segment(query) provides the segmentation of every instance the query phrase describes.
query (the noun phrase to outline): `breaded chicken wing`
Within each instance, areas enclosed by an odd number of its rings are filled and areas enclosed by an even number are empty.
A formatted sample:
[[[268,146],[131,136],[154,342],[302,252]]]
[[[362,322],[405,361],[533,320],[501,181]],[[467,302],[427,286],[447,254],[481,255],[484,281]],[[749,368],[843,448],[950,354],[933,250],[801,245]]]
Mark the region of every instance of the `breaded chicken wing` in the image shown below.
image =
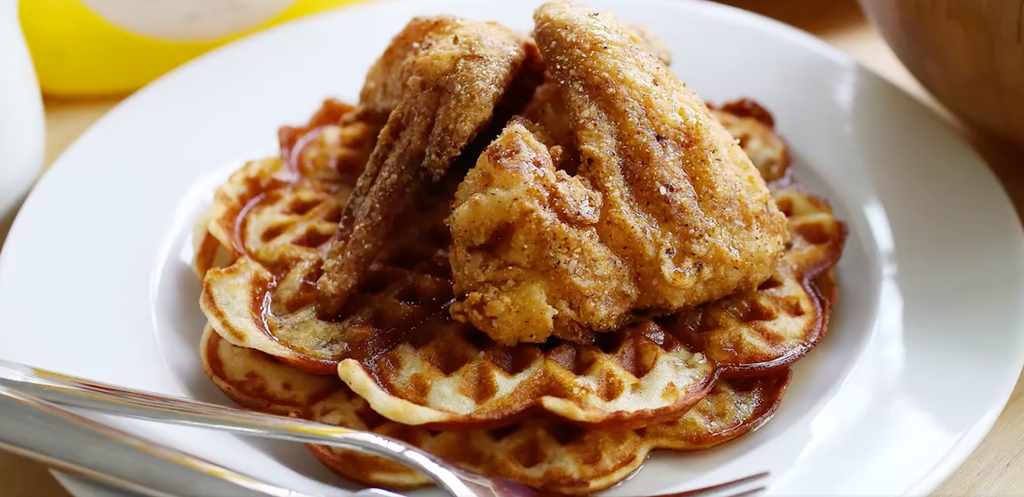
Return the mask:
[[[629,309],[639,296],[630,266],[602,241],[597,229],[603,196],[582,176],[572,176],[554,166],[561,161],[562,147],[545,145],[551,138],[530,131],[534,124],[517,117],[487,149],[459,187],[449,221],[453,236],[452,267],[457,293],[467,281],[476,283],[463,301],[453,304],[452,313],[466,318],[503,345],[524,341],[538,342],[553,334],[576,341],[584,341],[590,332],[583,324],[620,321],[621,309]]]
[[[344,210],[338,232],[325,254],[322,275],[318,281],[321,314],[335,314],[356,286],[379,250],[396,217],[414,200],[420,182],[439,179],[462,150],[490,121],[496,107],[535,50],[531,40],[495,23],[486,23],[448,16],[414,19],[396,37],[368,74],[360,98],[359,118],[367,122],[386,121],[375,148]]]
[[[557,91],[530,105],[527,112],[548,109],[534,118],[555,128],[516,121],[488,149],[460,187],[449,223],[454,240],[451,258],[457,302],[450,309],[457,319],[469,321],[502,343],[541,342],[550,335],[587,336],[579,330],[608,331],[620,328],[640,314],[665,313],[754,288],[768,278],[787,241],[786,220],[774,203],[762,178],[733,138],[712,115],[705,104],[650,53],[641,37],[611,16],[566,1],[544,4],[535,14],[535,38]],[[553,169],[567,154],[579,154],[575,178]]]

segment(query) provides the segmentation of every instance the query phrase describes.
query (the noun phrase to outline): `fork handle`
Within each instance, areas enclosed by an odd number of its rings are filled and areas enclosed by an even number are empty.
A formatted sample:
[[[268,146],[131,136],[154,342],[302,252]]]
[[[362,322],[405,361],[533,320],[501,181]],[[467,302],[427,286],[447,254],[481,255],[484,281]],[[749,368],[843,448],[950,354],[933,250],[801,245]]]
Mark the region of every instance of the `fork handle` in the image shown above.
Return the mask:
[[[212,497],[310,497],[304,494],[282,488],[239,474],[164,445],[135,436],[52,404],[0,386],[0,409],[3,413],[3,421],[0,425],[0,448],[40,462],[62,471],[86,477],[105,485],[148,497],[175,497],[187,493]]]
[[[174,424],[221,430],[239,434],[332,446],[386,458],[422,472],[455,497],[481,497],[500,494],[508,482],[495,482],[483,476],[453,468],[432,455],[404,443],[370,432],[360,431],[299,419],[260,413],[187,399],[134,390],[31,367],[0,359],[0,386],[55,404],[98,412]]]

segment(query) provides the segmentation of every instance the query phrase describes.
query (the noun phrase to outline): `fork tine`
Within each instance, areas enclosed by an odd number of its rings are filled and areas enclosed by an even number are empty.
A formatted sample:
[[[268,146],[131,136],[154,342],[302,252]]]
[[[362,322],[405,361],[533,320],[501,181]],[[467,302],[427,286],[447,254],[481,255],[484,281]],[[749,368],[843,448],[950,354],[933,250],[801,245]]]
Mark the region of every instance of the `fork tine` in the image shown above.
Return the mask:
[[[677,493],[665,494],[657,497],[699,497],[708,495],[766,478],[771,474],[766,471],[760,473],[705,487],[699,488]],[[734,494],[724,495],[721,497],[747,497],[763,490],[767,487],[762,486],[757,488]]]
[[[767,486],[760,486],[753,489],[748,490],[732,494],[721,496],[724,497],[749,497],[757,494],[766,490]]]

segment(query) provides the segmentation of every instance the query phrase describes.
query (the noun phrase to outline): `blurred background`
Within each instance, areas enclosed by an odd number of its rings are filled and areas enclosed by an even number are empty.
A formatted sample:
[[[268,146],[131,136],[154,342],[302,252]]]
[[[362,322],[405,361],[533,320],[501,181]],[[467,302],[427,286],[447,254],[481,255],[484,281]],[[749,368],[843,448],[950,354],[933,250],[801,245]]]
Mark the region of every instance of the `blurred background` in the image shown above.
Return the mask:
[[[763,14],[820,36],[945,114],[949,110],[961,121],[986,134],[1024,149],[1024,0],[859,0],[779,0],[717,0],[722,3]],[[134,0],[21,0],[20,19],[47,103],[48,123],[53,139],[71,135],[132,91],[186,61],[224,43],[275,24],[336,7],[368,0],[179,0],[175,2],[141,2]],[[47,148],[47,163],[62,147],[52,146]]]
[[[718,0],[725,4],[752,11],[794,26],[851,55],[863,65],[910,93],[961,132],[989,163],[1015,203],[1018,213],[1024,212],[1024,90],[1024,0],[763,0]],[[365,0],[184,0],[157,2],[134,0],[21,0],[18,15],[44,96],[40,119],[45,125],[46,140],[29,178],[33,181],[79,135],[132,91],[188,60],[233,39],[290,19]],[[1020,387],[979,450],[936,493],[940,495],[1023,495],[1024,487],[1024,395]],[[0,451],[0,495],[13,497],[68,496],[42,466]],[[0,52],[0,108],[4,105],[2,92],[7,62]],[[0,156],[4,145],[3,108],[0,112]],[[0,194],[4,194],[5,180],[0,166]],[[2,244],[3,219],[0,211],[0,240]],[[132,26],[131,33],[113,26]],[[0,25],[0,43],[6,33]],[[196,16],[198,10],[210,15]]]

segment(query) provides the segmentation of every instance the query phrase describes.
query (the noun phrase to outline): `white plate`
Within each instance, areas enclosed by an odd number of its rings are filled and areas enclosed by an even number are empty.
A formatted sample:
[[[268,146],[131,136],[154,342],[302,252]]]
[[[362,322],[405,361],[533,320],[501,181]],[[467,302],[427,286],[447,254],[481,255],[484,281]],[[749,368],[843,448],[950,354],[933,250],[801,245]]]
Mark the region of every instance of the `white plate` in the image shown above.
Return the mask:
[[[682,455],[658,454],[633,480],[609,492],[614,495],[647,495],[681,489],[766,469],[773,472],[770,495],[887,495],[928,493],[967,457],[993,423],[1012,390],[1024,357],[1024,240],[1012,206],[991,173],[963,141],[914,100],[812,37],[763,18],[707,2],[592,0],[594,6],[610,9],[661,34],[675,52],[674,70],[710,102],[750,95],[773,111],[798,160],[797,174],[811,189],[828,196],[851,229],[840,271],[841,301],[823,344],[795,367],[795,379],[776,417],[762,429],[734,443],[708,452]],[[390,39],[415,13],[456,13],[528,30],[535,1],[432,0],[417,2],[389,1],[362,5],[280,27],[216,51],[182,67],[134,95],[102,119],[65,153],[34,191],[20,214],[0,261],[0,356],[126,386],[227,402],[201,374],[195,347],[204,321],[197,304],[199,286],[189,270],[191,225],[218,182],[243,160],[274,152],[277,126],[305,121],[325,96],[355,99],[365,70]],[[298,490],[339,494],[342,481],[329,475],[301,446],[258,442],[185,429],[123,421],[125,427],[231,467]]]

